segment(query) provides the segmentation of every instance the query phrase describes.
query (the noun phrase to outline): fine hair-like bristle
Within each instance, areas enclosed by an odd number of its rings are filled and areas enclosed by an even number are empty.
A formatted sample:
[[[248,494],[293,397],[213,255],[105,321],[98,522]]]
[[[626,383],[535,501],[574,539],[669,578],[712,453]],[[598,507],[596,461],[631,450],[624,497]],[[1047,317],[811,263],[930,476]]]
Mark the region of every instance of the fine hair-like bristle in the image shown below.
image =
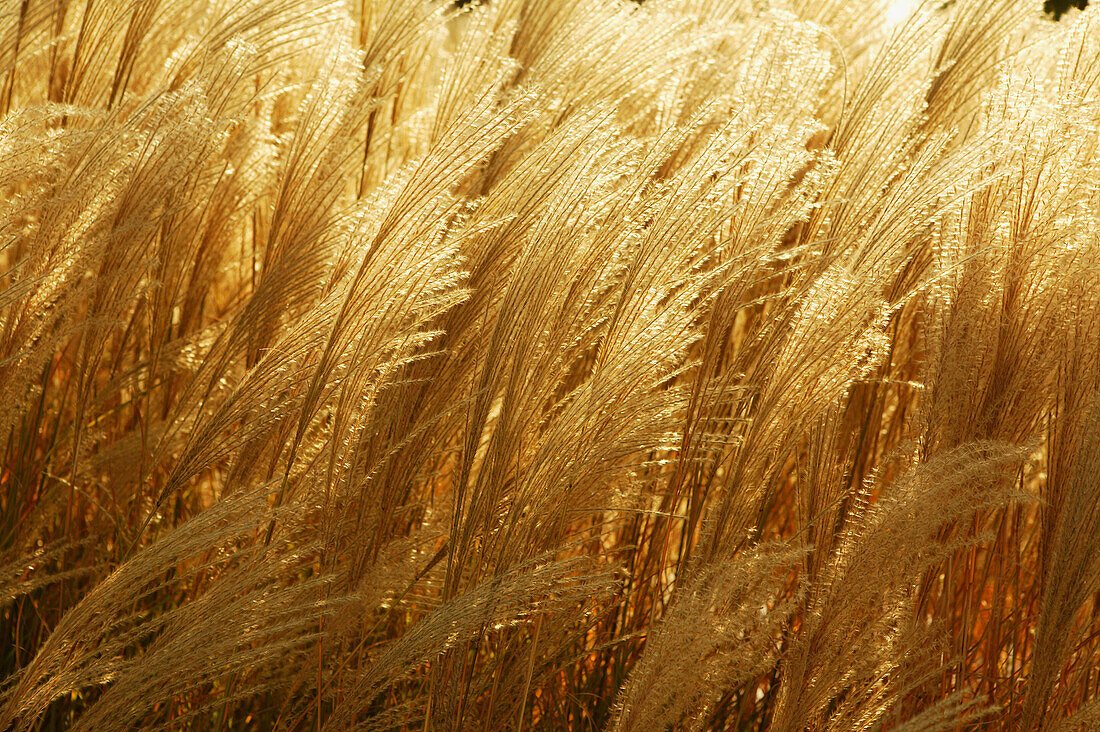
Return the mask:
[[[143,729],[1074,730],[1100,725],[1100,15],[1092,8],[1051,21],[1036,1],[917,2],[903,20],[892,2],[713,0],[4,0],[0,27],[0,730]]]

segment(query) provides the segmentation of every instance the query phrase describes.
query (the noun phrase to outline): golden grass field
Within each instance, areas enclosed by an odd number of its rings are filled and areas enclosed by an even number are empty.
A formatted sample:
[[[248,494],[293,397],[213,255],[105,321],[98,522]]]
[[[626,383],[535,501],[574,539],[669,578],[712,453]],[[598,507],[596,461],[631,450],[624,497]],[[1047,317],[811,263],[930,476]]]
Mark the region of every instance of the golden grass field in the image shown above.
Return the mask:
[[[799,0],[492,0],[457,8],[441,0],[2,0],[0,25],[0,730],[905,730],[1100,730],[1100,13],[1095,7],[1054,21],[1025,0],[931,0],[902,15],[887,2]]]

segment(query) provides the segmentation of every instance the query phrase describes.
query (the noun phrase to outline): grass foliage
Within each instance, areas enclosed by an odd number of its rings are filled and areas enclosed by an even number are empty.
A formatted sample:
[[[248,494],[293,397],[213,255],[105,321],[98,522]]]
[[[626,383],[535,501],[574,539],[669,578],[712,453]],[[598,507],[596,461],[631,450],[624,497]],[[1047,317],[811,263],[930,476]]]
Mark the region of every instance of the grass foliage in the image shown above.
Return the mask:
[[[1092,8],[1053,24],[1035,0],[928,2],[894,25],[888,4],[823,0],[494,0],[459,8],[439,0],[4,0],[0,31],[0,729],[738,729],[1097,729],[1100,709],[1100,13]]]

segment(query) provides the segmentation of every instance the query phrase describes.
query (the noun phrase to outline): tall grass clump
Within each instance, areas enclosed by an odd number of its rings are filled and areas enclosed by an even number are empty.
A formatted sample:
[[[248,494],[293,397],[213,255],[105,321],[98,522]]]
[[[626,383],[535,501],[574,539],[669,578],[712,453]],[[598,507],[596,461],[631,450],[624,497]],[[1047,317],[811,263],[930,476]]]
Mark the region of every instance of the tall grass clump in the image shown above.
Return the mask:
[[[1067,730],[1100,728],[1100,10],[1049,20],[1037,0],[926,1],[898,23],[890,3],[831,0],[491,0],[458,7],[442,0],[2,0],[0,45],[0,731],[146,729]]]

